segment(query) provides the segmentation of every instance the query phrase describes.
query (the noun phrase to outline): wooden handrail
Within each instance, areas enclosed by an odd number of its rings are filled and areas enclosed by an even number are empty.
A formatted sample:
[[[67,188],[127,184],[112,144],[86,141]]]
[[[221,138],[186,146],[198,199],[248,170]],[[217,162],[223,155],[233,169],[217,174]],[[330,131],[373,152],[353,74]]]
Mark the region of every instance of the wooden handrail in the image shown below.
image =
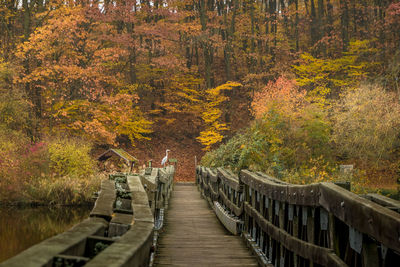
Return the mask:
[[[207,199],[212,195],[220,207],[224,207],[226,212],[219,211],[218,217],[222,222],[229,221],[229,229],[235,229],[228,219],[221,216],[234,216],[243,222],[242,235],[246,240],[246,244],[251,244],[254,254],[258,255],[260,265],[265,266],[275,265],[284,266],[309,266],[313,263],[325,266],[395,266],[400,260],[400,215],[397,211],[399,206],[397,202],[374,196],[375,202],[368,200],[332,183],[323,183],[304,185],[290,184],[269,176],[260,172],[255,173],[248,170],[242,170],[237,177],[229,171],[222,168],[216,169],[219,179],[215,179],[215,171],[198,165],[196,169],[198,188]],[[243,192],[242,201],[231,194],[226,195],[227,191],[236,193]],[[218,196],[210,189],[212,185],[218,185]]]

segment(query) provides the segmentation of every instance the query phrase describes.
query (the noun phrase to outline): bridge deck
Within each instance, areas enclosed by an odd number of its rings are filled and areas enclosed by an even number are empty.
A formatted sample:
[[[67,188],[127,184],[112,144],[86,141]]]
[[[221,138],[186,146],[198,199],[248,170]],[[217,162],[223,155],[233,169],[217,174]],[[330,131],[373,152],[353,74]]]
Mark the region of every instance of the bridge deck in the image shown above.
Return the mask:
[[[200,197],[200,194],[194,185],[188,185],[176,184],[174,188],[165,220],[164,230],[159,239],[157,254],[155,260],[155,266],[258,266],[256,260],[251,254],[242,241],[240,237],[231,235],[222,225],[218,220],[213,212],[208,206],[206,201]]]

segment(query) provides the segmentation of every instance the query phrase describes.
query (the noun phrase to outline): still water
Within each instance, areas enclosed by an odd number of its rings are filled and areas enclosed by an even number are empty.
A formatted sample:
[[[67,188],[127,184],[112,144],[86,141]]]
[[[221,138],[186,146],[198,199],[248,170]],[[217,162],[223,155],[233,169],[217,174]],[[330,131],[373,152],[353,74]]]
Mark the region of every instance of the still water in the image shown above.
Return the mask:
[[[48,207],[26,208],[4,207],[0,207],[0,262],[1,262],[38,243],[43,240],[66,230],[88,217],[91,207]]]

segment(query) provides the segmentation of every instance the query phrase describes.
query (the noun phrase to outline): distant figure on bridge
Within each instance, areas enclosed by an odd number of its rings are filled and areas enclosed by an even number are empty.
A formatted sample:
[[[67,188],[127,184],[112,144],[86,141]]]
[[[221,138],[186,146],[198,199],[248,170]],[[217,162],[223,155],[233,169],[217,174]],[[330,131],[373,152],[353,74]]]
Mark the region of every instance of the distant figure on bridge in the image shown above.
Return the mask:
[[[170,151],[168,148],[166,151],[166,155],[162,160],[161,164],[165,169],[165,165],[168,159],[168,152],[170,152]]]

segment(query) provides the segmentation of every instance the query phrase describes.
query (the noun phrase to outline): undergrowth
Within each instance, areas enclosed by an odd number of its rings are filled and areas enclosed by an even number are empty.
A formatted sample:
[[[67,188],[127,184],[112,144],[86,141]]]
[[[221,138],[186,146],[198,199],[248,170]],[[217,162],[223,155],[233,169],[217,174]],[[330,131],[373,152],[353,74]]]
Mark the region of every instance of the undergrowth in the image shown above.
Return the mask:
[[[350,181],[352,185],[352,191],[359,193],[378,192],[388,194],[396,194],[396,183],[399,173],[400,159],[399,155],[400,107],[393,94],[389,93],[377,86],[362,86],[349,90],[339,100],[328,105],[318,105],[309,100],[292,85],[293,93],[285,82],[286,87],[272,86],[253,105],[255,120],[248,128],[243,130],[216,149],[205,154],[201,161],[203,165],[211,167],[227,167],[238,173],[241,169],[249,169],[255,171],[261,171],[290,183],[303,184],[326,182]],[[352,164],[354,169],[351,175],[341,173],[338,166],[342,164]],[[280,90],[284,92],[278,97],[271,97],[269,92],[275,93]]]
[[[91,202],[93,193],[99,189],[101,177],[97,174],[96,163],[90,155],[91,145],[84,141],[74,138],[55,138],[46,140],[32,144],[29,139],[23,138],[23,134],[16,132],[3,130],[0,136],[1,159],[0,164],[0,202],[5,203],[16,203],[60,204],[62,205],[81,204]]]

